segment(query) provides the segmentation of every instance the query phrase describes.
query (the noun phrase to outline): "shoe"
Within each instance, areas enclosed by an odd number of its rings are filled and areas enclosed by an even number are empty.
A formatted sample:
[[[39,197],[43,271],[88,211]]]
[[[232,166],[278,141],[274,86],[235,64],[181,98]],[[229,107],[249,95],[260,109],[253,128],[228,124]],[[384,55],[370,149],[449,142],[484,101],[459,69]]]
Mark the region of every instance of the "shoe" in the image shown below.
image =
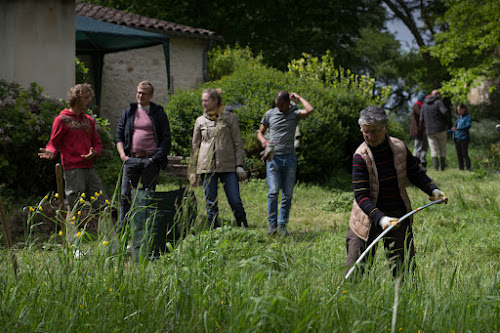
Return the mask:
[[[278,229],[276,225],[270,225],[268,230],[267,234],[271,236],[277,233]]]
[[[285,236],[285,237],[290,235],[290,234],[287,230],[287,229],[286,225],[280,225],[279,228],[279,232],[281,236]]]

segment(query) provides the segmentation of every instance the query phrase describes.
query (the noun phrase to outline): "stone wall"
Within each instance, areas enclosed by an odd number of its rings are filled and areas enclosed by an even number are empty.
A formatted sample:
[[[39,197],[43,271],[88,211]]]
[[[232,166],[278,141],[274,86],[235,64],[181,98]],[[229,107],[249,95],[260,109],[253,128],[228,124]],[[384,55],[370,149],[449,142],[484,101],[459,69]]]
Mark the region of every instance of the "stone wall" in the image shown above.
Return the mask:
[[[159,45],[152,47],[108,54],[104,58],[101,93],[100,116],[110,121],[113,134],[124,109],[132,102],[136,101],[135,93],[137,84],[143,80],[151,81],[155,88],[153,102],[164,105],[168,99],[168,84],[163,47]],[[208,42],[204,40],[173,38],[170,41],[170,60],[172,87],[174,92],[178,89],[196,89],[203,81],[203,74],[204,52]]]

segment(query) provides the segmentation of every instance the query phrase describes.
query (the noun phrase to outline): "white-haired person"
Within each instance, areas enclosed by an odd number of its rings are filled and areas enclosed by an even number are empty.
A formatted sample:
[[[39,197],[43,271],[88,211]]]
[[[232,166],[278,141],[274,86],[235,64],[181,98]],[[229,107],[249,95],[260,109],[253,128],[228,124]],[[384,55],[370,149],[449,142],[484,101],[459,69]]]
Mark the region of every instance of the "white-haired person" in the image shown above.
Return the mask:
[[[387,135],[389,123],[388,118],[383,108],[376,106],[369,106],[361,111],[358,121],[365,141],[358,147],[353,156],[352,175],[353,188],[355,196],[346,237],[347,259],[346,264],[347,270],[352,266],[367,247],[380,233],[399,218],[412,210],[410,200],[405,188],[407,180],[430,196],[430,200],[441,198],[448,200],[444,194],[426,174],[421,167],[418,159],[413,156],[401,140]],[[413,259],[415,253],[413,241],[412,218],[410,217],[391,230],[384,239],[384,246],[393,269],[393,274],[396,278],[402,271],[403,264],[406,260],[414,266]],[[375,245],[368,256],[372,259],[375,252]]]

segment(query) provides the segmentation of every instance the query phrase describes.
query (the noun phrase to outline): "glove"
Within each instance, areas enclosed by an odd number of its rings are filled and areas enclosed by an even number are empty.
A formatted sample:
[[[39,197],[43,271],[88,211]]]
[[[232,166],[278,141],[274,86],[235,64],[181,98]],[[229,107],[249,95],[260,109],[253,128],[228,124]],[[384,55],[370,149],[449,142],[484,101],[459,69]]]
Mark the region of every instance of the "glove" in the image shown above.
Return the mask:
[[[384,230],[392,224],[396,224],[395,223],[393,223],[398,221],[398,218],[391,217],[385,216],[379,220],[379,224],[382,228]]]
[[[432,196],[429,198],[432,202],[433,201],[440,199],[443,199],[443,202],[447,203],[448,199],[443,192],[438,189],[434,189],[432,192]]]
[[[266,163],[266,161],[272,161],[274,157],[274,149],[273,145],[269,144],[267,144],[263,151],[260,154],[262,163]]]
[[[236,171],[239,181],[243,181],[246,180],[247,176],[247,174],[243,167],[239,166],[237,168],[236,166]]]

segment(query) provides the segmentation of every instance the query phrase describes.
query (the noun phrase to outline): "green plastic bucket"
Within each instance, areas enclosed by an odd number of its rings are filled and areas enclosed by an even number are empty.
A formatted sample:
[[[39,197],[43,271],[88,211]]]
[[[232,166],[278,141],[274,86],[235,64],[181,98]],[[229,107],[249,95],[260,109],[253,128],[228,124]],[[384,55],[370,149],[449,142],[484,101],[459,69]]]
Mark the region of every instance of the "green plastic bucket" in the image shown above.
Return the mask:
[[[195,197],[192,193],[186,194],[186,188],[180,188],[177,190],[162,192],[156,192],[145,190],[135,190],[133,194],[133,199],[131,220],[133,231],[133,252],[136,262],[142,258],[157,259],[159,255],[167,251],[167,242],[174,245],[179,236],[176,220],[182,213],[183,204],[186,197]]]

